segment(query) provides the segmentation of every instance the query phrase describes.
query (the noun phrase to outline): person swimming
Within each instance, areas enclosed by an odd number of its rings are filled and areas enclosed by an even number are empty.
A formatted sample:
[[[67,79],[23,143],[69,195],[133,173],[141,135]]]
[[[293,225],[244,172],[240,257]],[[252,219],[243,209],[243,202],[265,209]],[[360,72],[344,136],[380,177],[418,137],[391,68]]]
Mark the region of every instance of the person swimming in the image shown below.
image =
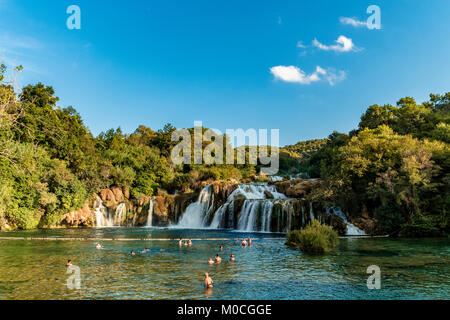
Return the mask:
[[[188,246],[188,241],[185,241],[184,244],[184,246]]]
[[[150,249],[149,248],[145,248],[145,252],[150,252]]]
[[[188,246],[191,247],[192,246],[192,242],[190,238],[188,241]]]
[[[252,244],[252,240],[249,236],[248,238],[248,246],[251,246]]]
[[[178,243],[180,248],[181,246],[182,248],[183,243],[182,238],[180,238]]]
[[[213,263],[214,265],[214,261],[211,256],[208,261],[208,264],[212,265]]]
[[[242,246],[245,247],[247,246],[247,242],[244,238],[241,243]]]
[[[232,262],[236,261],[235,260],[234,254],[230,254],[230,261]]]
[[[72,261],[69,259],[66,265],[66,267],[70,267],[72,265]]]
[[[134,251],[132,250],[130,253],[131,256],[135,256],[136,255]]]
[[[204,283],[206,288],[213,288],[213,282],[212,278],[207,274],[209,273],[205,273]]]
[[[223,251],[223,246],[221,245],[220,244],[219,251]]]
[[[218,253],[215,258],[216,263],[221,263],[222,260],[220,256],[219,255]]]
[[[103,247],[99,242],[96,246],[96,249],[100,250],[104,248]]]

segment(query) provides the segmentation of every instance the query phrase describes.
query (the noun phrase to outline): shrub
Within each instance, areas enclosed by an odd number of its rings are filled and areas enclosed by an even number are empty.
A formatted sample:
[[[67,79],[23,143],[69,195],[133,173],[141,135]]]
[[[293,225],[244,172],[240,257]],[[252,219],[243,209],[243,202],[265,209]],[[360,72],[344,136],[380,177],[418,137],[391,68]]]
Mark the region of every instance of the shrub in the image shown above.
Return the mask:
[[[415,215],[408,223],[402,225],[402,229],[399,234],[400,236],[405,237],[425,237],[442,236],[440,231],[429,217],[419,215]]]
[[[338,242],[338,236],[337,232],[333,230],[331,226],[325,225],[316,220],[312,220],[310,224],[305,228],[301,230],[296,230],[292,231],[287,234],[287,245],[293,248],[299,248],[303,252],[309,254],[324,254],[328,252],[332,249],[337,246]]]

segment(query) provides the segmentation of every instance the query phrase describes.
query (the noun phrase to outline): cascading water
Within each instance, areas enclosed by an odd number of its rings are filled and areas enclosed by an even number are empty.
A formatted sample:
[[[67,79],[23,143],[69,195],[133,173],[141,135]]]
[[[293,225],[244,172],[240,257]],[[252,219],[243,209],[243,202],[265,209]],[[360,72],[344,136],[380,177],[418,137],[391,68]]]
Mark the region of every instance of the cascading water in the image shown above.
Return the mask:
[[[313,219],[324,220],[324,214],[314,212],[313,203],[309,201],[309,209],[305,199],[287,198],[284,194],[277,192],[275,186],[267,183],[250,183],[248,184],[240,184],[228,197],[225,203],[214,212],[214,190],[212,185],[207,185],[202,189],[196,202],[189,205],[184,212],[180,214],[179,206],[174,205],[176,227],[197,229],[195,228],[231,229],[248,232],[278,232],[287,233],[293,228],[302,228]],[[96,227],[108,227],[121,226],[128,220],[126,203],[120,203],[114,212],[105,207],[101,198],[97,196],[94,203]],[[364,232],[349,222],[345,214],[337,207],[326,208],[325,214],[340,216],[346,224],[346,235],[367,235]],[[153,226],[154,203],[155,198],[150,198],[146,224],[147,228]],[[134,225],[138,216],[135,212],[130,224]]]
[[[103,205],[103,202],[100,197],[97,196],[96,200],[94,202],[94,210],[96,226],[100,228],[107,227],[121,226],[122,222],[125,217],[126,213],[126,204],[124,203],[119,204],[117,208],[113,214],[108,208]]]
[[[153,197],[150,201],[149,205],[148,214],[146,225],[148,227],[152,227],[152,219],[154,208],[154,201]]]
[[[96,199],[94,202],[94,208],[95,212],[94,212],[96,220],[96,226],[101,228],[102,227],[108,227],[112,226],[112,223],[110,223],[109,216],[109,212],[107,208],[103,205],[103,202],[99,196],[98,195]]]
[[[208,221],[210,216],[213,212],[214,204],[214,195],[212,185],[208,185],[201,190],[197,202],[190,204],[182,215],[176,227],[189,228],[203,228],[208,227]]]
[[[126,215],[126,203],[120,203],[117,208],[114,215],[113,224],[115,226],[121,226],[125,215]]]
[[[264,183],[256,183],[252,184],[240,184],[236,190],[232,192],[228,198],[226,203],[217,210],[210,226],[212,228],[231,228],[246,231],[259,231],[270,232],[272,215],[274,204],[278,199],[283,199],[287,198],[284,194],[277,192],[275,186]],[[243,205],[240,211],[236,227],[234,224],[234,204],[237,199],[244,199]],[[228,219],[225,218],[228,214]]]
[[[329,214],[333,214],[341,218],[346,224],[346,235],[350,236],[367,235],[364,231],[355,226],[349,222],[345,214],[340,208],[336,207],[330,207],[332,208],[327,208],[326,213]]]

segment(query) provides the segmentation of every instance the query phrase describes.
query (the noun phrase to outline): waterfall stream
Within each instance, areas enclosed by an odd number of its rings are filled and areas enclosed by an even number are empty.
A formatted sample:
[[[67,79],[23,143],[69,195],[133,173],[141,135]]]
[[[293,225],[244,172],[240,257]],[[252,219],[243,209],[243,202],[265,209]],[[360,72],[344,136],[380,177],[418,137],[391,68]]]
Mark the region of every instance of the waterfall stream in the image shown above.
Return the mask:
[[[326,213],[329,214],[333,214],[343,219],[346,224],[346,235],[350,236],[367,235],[364,231],[355,226],[349,222],[345,214],[340,208],[336,207],[329,207],[331,208],[327,208]]]
[[[176,227],[189,228],[204,228],[208,227],[208,220],[212,212],[214,205],[214,195],[212,185],[207,185],[200,193],[198,200],[194,203],[190,204],[182,215]]]
[[[147,219],[146,226],[148,227],[152,227],[152,218],[154,210],[154,198],[151,198],[150,203],[149,201],[149,206]]]
[[[120,203],[115,211],[113,212],[104,206],[103,202],[98,195],[94,203],[95,226],[99,228],[121,226],[123,221],[126,217],[126,203]]]

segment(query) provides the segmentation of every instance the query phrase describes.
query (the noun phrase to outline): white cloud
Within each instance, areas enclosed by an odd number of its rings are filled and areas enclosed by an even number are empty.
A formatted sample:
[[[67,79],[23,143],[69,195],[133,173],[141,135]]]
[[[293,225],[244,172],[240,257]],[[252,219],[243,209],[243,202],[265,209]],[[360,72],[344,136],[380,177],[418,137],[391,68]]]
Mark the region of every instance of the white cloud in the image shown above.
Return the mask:
[[[41,43],[35,39],[30,37],[12,35],[8,33],[4,32],[0,36],[0,49],[7,50],[22,50],[20,49],[29,50],[33,50],[40,49],[43,47]]]
[[[324,80],[328,81],[331,86],[338,82],[344,80],[346,75],[344,71],[340,71],[337,75],[332,69],[326,70],[317,65],[315,72],[307,75],[304,71],[297,67],[293,66],[276,66],[271,68],[270,67],[270,72],[274,75],[275,79],[278,79],[282,81],[293,83],[297,83],[301,84],[308,85],[314,82]]]
[[[338,43],[336,45],[332,45],[328,46],[321,43],[316,39],[313,40],[313,46],[314,46],[322,50],[328,51],[345,52],[356,51],[361,50],[356,47],[351,39],[342,35],[338,37],[338,39],[334,42]]]
[[[42,70],[33,63],[36,59],[36,54],[45,47],[41,42],[31,37],[18,35],[6,32],[2,32],[0,35],[0,59],[11,68],[18,65],[23,65],[27,73],[29,71],[42,74]]]
[[[306,48],[306,47],[303,43],[302,41],[298,41],[297,43],[297,47],[300,48]]]
[[[342,24],[346,25],[350,25],[354,27],[367,27],[367,22],[360,21],[355,18],[345,17],[340,17],[340,19],[339,19],[341,23]]]
[[[326,75],[325,73],[325,78],[329,83],[332,87],[333,86],[337,83],[342,81],[346,79],[346,72],[341,70],[336,72],[335,70],[330,68],[331,69],[328,69]]]

